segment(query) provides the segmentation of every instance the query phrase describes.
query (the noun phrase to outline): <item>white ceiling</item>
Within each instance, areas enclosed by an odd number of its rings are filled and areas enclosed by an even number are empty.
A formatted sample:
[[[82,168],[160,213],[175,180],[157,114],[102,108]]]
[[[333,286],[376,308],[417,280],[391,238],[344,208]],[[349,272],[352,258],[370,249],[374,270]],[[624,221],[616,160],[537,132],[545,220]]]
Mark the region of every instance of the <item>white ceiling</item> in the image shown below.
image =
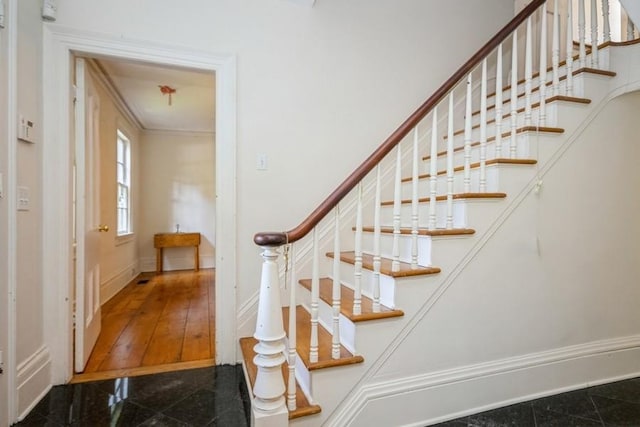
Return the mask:
[[[207,132],[214,132],[215,112],[215,78],[212,72],[170,67],[161,65],[101,58],[94,61],[97,66],[114,88],[120,98],[144,130]],[[169,95],[163,95],[159,86],[167,85],[177,90],[171,96],[171,105],[169,105]]]

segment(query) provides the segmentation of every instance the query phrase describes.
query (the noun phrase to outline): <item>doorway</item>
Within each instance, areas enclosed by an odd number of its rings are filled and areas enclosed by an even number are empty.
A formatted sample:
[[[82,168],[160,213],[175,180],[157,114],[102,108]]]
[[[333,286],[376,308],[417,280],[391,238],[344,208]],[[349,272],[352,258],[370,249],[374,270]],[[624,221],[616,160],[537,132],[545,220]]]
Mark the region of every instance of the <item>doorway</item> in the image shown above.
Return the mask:
[[[67,382],[72,374],[72,302],[73,253],[69,238],[72,228],[68,207],[71,201],[70,128],[69,114],[71,107],[69,98],[71,69],[70,62],[73,55],[84,55],[92,57],[105,57],[196,69],[215,73],[217,117],[215,123],[216,143],[216,217],[215,256],[216,280],[226,286],[216,286],[216,334],[216,363],[235,363],[237,359],[235,289],[236,272],[235,179],[236,162],[235,153],[235,60],[233,56],[188,51],[182,47],[150,45],[150,43],[104,38],[91,34],[80,34],[61,28],[45,28],[44,67],[51,71],[45,75],[44,128],[52,140],[43,147],[46,163],[44,169],[45,194],[44,209],[51,214],[45,220],[44,250],[50,255],[45,261],[44,274],[51,279],[52,286],[46,288],[45,297],[50,305],[46,307],[47,343],[51,351],[53,383]],[[70,186],[58,185],[67,182]]]
[[[75,61],[75,178],[75,242],[76,320],[74,350],[74,381],[90,373],[93,380],[101,375],[114,376],[120,371],[130,375],[136,372],[148,373],[186,366],[210,366],[214,363],[213,297],[215,278],[215,137],[215,73],[178,67],[107,57],[76,56]],[[160,255],[160,271],[184,270],[179,274],[149,274],[156,269],[154,242],[158,232],[175,240],[197,235],[195,259],[202,270],[191,272],[194,259],[192,248],[176,247]],[[97,268],[88,268],[92,253]]]

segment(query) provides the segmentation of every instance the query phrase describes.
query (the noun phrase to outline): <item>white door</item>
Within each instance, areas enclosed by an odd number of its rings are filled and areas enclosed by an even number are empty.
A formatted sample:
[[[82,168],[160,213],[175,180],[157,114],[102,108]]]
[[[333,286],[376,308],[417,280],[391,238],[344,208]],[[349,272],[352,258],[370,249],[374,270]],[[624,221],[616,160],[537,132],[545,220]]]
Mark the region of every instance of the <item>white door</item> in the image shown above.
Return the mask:
[[[76,77],[75,130],[75,231],[76,251],[75,284],[75,372],[83,371],[100,332],[101,322],[100,299],[100,267],[99,263],[100,247],[100,232],[108,232],[108,227],[100,225],[99,150],[99,98],[87,70],[85,60],[77,58],[75,64]]]

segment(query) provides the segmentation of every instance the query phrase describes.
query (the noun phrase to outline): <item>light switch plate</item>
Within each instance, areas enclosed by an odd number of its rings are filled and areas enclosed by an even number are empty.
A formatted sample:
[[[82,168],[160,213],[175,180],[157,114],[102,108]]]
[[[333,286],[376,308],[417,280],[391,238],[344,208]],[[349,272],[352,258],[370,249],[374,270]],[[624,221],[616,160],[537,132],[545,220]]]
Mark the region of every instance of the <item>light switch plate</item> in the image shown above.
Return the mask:
[[[30,207],[30,192],[29,187],[23,186],[17,186],[17,211],[28,211]]]

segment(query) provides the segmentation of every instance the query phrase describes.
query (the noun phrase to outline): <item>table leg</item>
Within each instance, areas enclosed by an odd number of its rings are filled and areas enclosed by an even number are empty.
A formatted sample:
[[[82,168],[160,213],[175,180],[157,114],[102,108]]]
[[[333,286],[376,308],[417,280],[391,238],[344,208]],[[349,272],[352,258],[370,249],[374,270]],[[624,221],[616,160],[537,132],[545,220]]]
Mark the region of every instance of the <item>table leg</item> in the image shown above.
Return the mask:
[[[161,248],[157,248],[156,251],[156,271],[157,273],[161,273],[163,269],[163,249]]]
[[[194,255],[195,259],[194,262],[195,268],[194,266],[195,271],[199,271],[199,246],[196,245],[195,248]]]

